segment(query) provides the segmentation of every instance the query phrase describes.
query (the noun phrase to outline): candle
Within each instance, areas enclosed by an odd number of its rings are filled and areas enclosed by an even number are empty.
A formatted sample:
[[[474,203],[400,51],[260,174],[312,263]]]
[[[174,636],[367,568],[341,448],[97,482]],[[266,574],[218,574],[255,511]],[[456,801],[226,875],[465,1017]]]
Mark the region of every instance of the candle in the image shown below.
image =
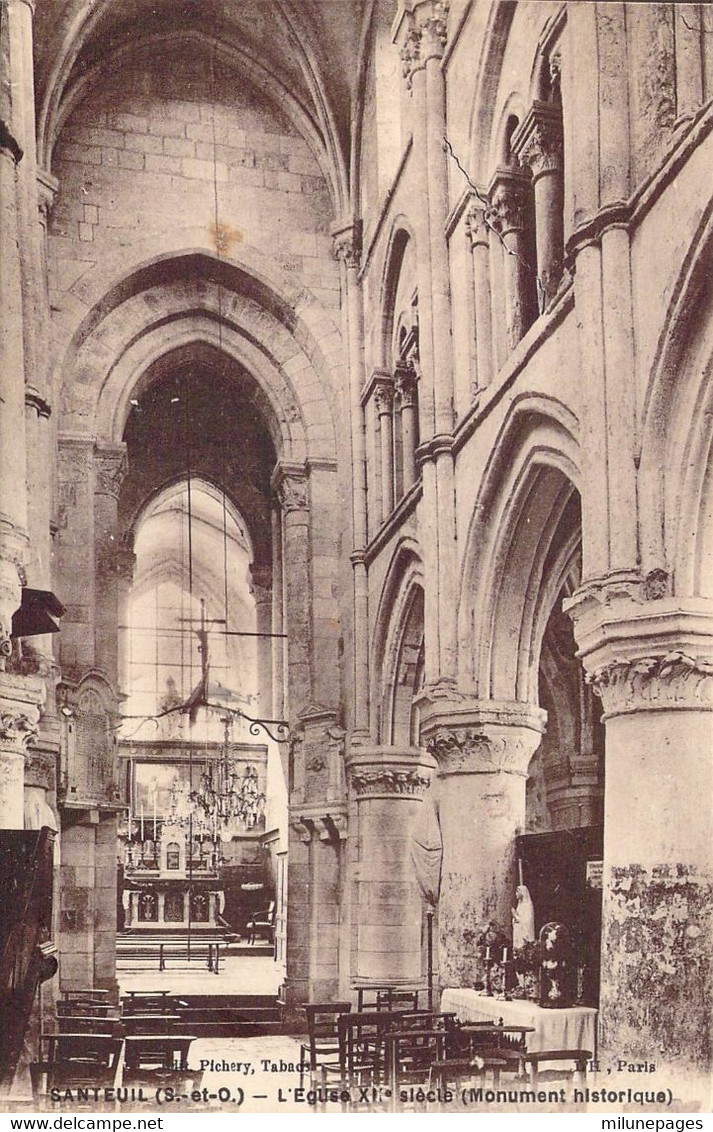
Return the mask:
[[[144,806],[142,802],[140,812],[140,833],[141,841],[143,844],[144,838]]]
[[[153,837],[155,843],[157,839],[157,814],[156,793],[154,793],[153,808]]]
[[[503,961],[502,959],[503,964],[507,963],[508,957],[508,950],[506,946],[503,951]]]
[[[486,946],[486,948],[485,957],[486,961],[490,960],[490,946]]]
[[[518,857],[518,867],[519,885],[523,887],[523,877],[522,860]]]

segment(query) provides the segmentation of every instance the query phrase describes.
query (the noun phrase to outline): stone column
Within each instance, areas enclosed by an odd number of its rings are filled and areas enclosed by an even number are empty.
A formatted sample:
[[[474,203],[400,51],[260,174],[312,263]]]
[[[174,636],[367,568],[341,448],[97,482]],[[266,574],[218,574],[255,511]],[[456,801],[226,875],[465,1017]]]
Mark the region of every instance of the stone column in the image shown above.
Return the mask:
[[[38,735],[39,709],[45,695],[43,682],[37,678],[16,676],[0,672],[0,828],[22,830],[24,826],[24,770],[27,745]]]
[[[284,573],[285,611],[285,631],[288,635],[287,644],[288,677],[290,716],[297,715],[312,699],[312,598],[310,580],[310,526],[309,493],[306,469],[302,465],[279,462],[273,474],[272,487],[276,493],[282,513],[282,538]]]
[[[528,178],[511,170],[501,169],[496,172],[489,190],[492,208],[488,218],[503,239],[503,270],[505,290],[506,334],[508,349],[513,351],[533,320],[533,298],[535,286],[527,256],[527,201],[530,188]]]
[[[466,215],[466,228],[472,254],[475,316],[476,350],[476,367],[477,389],[485,388],[491,383],[493,370],[490,268],[490,233],[485,221],[485,208],[472,203]]]
[[[350,382],[349,389],[350,427],[352,460],[352,497],[353,553],[351,557],[353,572],[354,698],[353,715],[353,740],[367,737],[369,730],[369,652],[366,632],[368,624],[368,586],[364,550],[368,541],[367,524],[366,461],[365,422],[361,394],[364,376],[363,343],[364,339],[362,298],[359,277],[361,249],[361,235],[357,226],[350,224],[334,231],[334,252],[341,265],[343,291],[346,295]]]
[[[115,689],[118,679],[117,664],[118,656],[117,641],[118,631],[119,593],[118,580],[121,544],[117,521],[118,498],[122,482],[127,470],[127,460],[125,444],[113,446],[97,446],[94,453],[95,483],[94,505],[95,515],[96,600],[94,621],[95,637],[95,663],[106,675]]]
[[[422,710],[422,734],[428,751],[438,762],[437,798],[443,850],[439,912],[439,967],[442,986],[470,986],[485,975],[477,939],[491,921],[510,936],[511,914],[517,880],[515,836],[525,829],[525,794],[528,763],[540,743],[546,713],[527,704],[485,702],[425,704]]]
[[[284,632],[284,625],[286,596],[284,590],[281,516],[277,508],[273,507],[271,514],[273,568],[272,573],[272,624],[274,633],[279,634]],[[277,719],[286,718],[289,707],[286,691],[284,675],[286,651],[286,643],[283,638],[275,637],[272,642],[272,707]]]
[[[416,748],[377,747],[352,751],[348,767],[351,789],[356,801],[358,829],[357,900],[354,912],[356,937],[356,966],[353,974],[360,985],[419,981],[421,974],[421,938],[422,902],[410,857],[412,830],[435,767],[435,761]]]
[[[403,491],[405,495],[416,481],[417,470],[416,463],[416,450],[418,445],[417,378],[416,371],[412,363],[397,363],[395,371],[395,389],[400,400],[401,412],[401,450]]]
[[[20,233],[17,204],[17,167],[23,153],[6,122],[0,117],[0,373],[2,377],[2,402],[0,406],[0,666],[11,653],[11,618],[21,603],[21,575],[27,552],[26,459],[24,408],[25,363],[20,252]],[[6,29],[0,27],[0,50],[5,48]],[[0,101],[0,113],[6,113],[6,107]]]
[[[393,415],[394,393],[393,382],[391,378],[379,378],[374,384],[374,399],[379,421],[380,433],[380,450],[382,501],[382,522],[386,520],[394,508],[393,425]]]
[[[521,164],[530,167],[534,184],[537,261],[537,273],[542,293],[538,297],[542,309],[553,299],[562,276],[564,248],[563,159],[562,121],[560,106],[535,101],[512,139],[512,150],[518,157]]]
[[[656,1062],[657,1072],[674,1066],[684,1072],[710,1068],[710,1021],[713,1014],[713,975],[710,953],[713,922],[713,759],[713,607],[703,599],[647,598],[646,587],[625,597],[621,586],[593,585],[583,588],[569,603],[579,650],[588,678],[603,704],[606,741],[601,995],[600,1000],[601,1058]]]
[[[435,434],[448,434],[452,431],[454,418],[453,395],[453,366],[449,253],[446,235],[446,223],[449,211],[447,157],[444,147],[444,138],[447,134],[445,75],[442,64],[447,38],[447,18],[449,6],[447,0],[418,0],[412,7],[412,18],[419,37],[419,57],[426,75],[426,131],[427,181],[431,278],[430,292],[425,296],[431,305],[433,330]]]
[[[339,994],[340,976],[345,966],[341,958],[345,943],[341,919],[343,840],[346,836],[346,794],[344,776],[344,731],[336,725],[336,713],[312,706],[303,713],[291,736],[290,771],[288,913],[286,991],[290,1008],[301,1002],[324,1000]]]
[[[256,632],[261,633],[272,633],[272,569],[268,566],[251,565],[250,570],[256,610]],[[256,643],[257,691],[259,698],[260,711],[263,716],[273,717],[272,690],[272,651],[273,639],[269,637],[258,637]]]
[[[117,819],[114,813],[102,813],[96,829],[95,855],[94,940],[94,975],[95,985],[114,991],[117,989],[116,974],[116,918],[117,896],[117,863],[116,858],[117,836]]]

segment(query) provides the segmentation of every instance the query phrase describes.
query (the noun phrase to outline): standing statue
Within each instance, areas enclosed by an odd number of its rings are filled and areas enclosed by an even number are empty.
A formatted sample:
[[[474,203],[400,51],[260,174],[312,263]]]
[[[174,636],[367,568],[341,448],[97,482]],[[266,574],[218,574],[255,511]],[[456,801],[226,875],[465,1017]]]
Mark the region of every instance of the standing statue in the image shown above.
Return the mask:
[[[518,885],[516,889],[516,905],[512,910],[513,938],[513,949],[516,951],[535,939],[535,921],[533,904],[527,885]]]

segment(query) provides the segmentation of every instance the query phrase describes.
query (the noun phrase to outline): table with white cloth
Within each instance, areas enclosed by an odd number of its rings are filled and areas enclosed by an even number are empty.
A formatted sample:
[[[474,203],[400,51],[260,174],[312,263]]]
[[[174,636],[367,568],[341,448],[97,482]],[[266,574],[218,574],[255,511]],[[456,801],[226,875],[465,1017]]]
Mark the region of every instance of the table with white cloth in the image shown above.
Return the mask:
[[[527,1000],[505,1000],[483,995],[475,990],[463,988],[447,988],[442,993],[441,1012],[454,1012],[460,1022],[489,1022],[498,1023],[501,1019],[505,1026],[530,1026],[534,1028],[533,1032],[526,1035],[526,1047],[528,1051],[586,1049],[591,1051],[595,1060],[597,1053],[597,1012],[595,1008],[583,1006],[549,1009]]]

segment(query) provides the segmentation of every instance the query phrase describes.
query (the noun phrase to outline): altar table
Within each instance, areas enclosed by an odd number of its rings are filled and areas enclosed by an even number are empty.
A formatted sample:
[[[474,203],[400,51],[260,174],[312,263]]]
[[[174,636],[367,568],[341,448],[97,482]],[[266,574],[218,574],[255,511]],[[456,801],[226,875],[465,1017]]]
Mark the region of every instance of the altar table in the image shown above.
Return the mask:
[[[499,1022],[501,1018],[504,1025],[532,1026],[534,1031],[526,1036],[526,1049],[533,1052],[546,1049],[590,1049],[595,1060],[597,1053],[597,1009],[590,1007],[576,1007],[553,1009],[544,1008],[531,1001],[497,999],[466,988],[447,988],[442,993],[441,1012],[455,1012],[459,1022]]]

